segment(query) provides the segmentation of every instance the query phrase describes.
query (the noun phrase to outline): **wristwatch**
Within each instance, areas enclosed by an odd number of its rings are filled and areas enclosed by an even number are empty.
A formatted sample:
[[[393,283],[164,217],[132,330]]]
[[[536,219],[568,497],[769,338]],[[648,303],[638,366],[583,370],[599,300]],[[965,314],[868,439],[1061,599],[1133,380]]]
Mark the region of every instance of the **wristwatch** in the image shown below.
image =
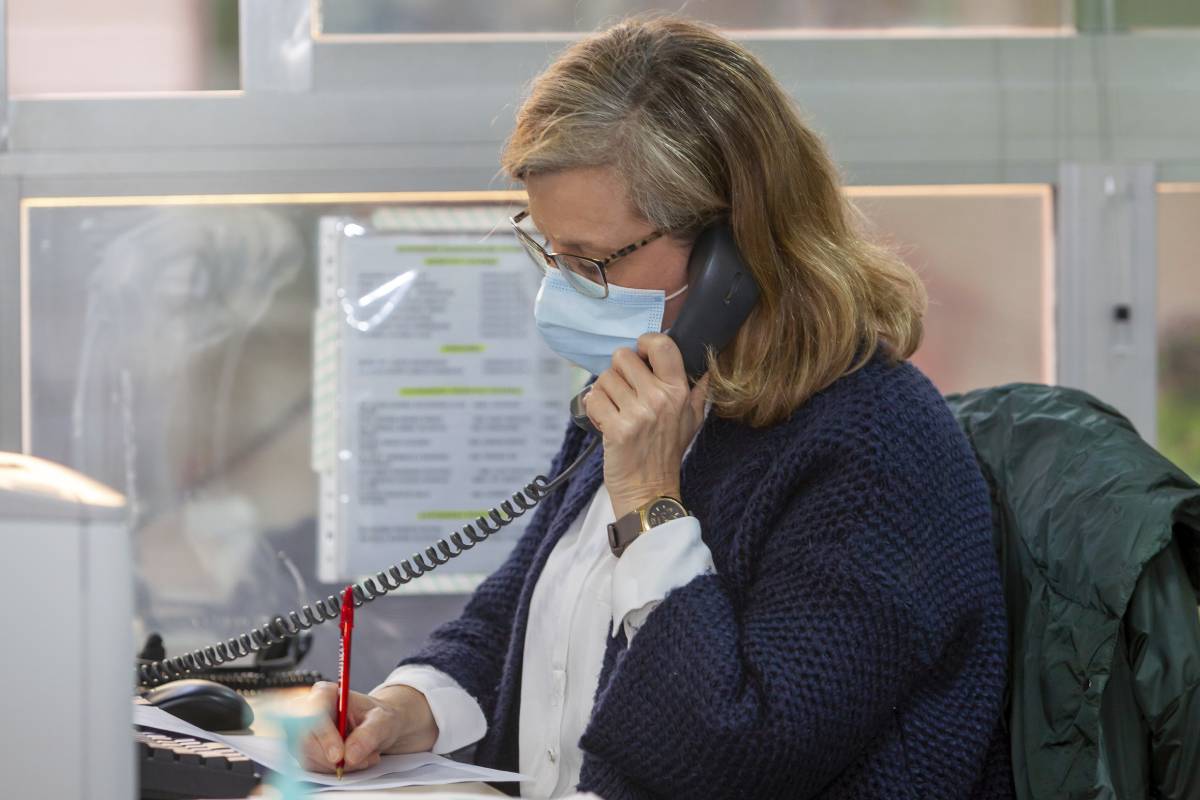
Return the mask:
[[[617,521],[607,526],[610,548],[615,556],[620,557],[623,552],[638,536],[656,526],[689,515],[679,500],[668,496],[660,496],[624,515]]]

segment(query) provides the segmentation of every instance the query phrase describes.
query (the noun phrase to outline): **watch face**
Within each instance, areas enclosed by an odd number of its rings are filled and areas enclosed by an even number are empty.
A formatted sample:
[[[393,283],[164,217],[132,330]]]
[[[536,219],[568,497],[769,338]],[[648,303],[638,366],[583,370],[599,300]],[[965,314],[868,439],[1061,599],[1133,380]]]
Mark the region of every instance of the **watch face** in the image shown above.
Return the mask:
[[[679,503],[669,498],[658,498],[646,511],[646,521],[650,527],[658,526],[666,522],[686,516],[687,512]]]

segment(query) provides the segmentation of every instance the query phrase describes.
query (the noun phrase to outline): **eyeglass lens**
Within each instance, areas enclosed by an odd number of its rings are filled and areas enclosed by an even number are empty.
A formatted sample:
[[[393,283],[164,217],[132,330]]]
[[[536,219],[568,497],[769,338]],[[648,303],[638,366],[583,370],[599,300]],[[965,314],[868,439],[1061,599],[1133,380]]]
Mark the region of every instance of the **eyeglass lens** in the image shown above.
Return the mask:
[[[585,258],[564,254],[551,257],[539,243],[525,231],[518,229],[518,236],[526,252],[537,267],[544,272],[555,267],[575,290],[589,297],[603,297],[607,295],[604,276],[597,264]]]

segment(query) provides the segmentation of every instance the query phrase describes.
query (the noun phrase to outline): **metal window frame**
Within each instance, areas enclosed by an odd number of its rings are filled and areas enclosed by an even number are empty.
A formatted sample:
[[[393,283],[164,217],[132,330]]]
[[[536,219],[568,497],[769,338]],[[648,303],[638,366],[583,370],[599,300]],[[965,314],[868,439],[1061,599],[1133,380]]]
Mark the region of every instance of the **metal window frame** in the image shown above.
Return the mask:
[[[1057,231],[1058,263],[1056,293],[1058,300],[1057,327],[1057,383],[1088,390],[1129,417],[1143,437],[1153,445],[1157,439],[1157,245],[1156,215],[1157,187],[1153,162],[1113,162],[1109,163],[1064,163],[1060,169]]]
[[[385,42],[301,41],[308,0],[241,1],[242,91],[118,97],[10,98],[0,72],[0,233],[0,426],[0,449],[18,449],[21,429],[19,272],[21,200],[57,196],[462,191],[508,188],[497,169],[497,157],[526,84],[568,40],[558,38]],[[1104,163],[1117,170],[1149,162],[1158,181],[1200,181],[1200,35],[1187,31],[1139,35],[994,37],[742,37],[798,103],[852,185],[1034,183],[1056,184],[1058,233],[1082,243],[1099,234],[1094,185],[1063,165]],[[1061,366],[1084,358],[1088,334],[1071,326],[1079,307],[1101,299],[1074,294],[1092,269],[1083,246],[1059,246],[1056,259],[1060,320],[1057,359]],[[1152,326],[1135,336],[1136,359],[1154,361],[1154,302],[1138,292],[1132,318]],[[1101,365],[1078,379],[1102,396],[1125,379]],[[1155,192],[1137,191],[1128,221],[1140,230],[1153,218]],[[1154,435],[1144,396],[1130,412],[1141,431]],[[1138,269],[1154,271],[1153,259],[1139,258]]]

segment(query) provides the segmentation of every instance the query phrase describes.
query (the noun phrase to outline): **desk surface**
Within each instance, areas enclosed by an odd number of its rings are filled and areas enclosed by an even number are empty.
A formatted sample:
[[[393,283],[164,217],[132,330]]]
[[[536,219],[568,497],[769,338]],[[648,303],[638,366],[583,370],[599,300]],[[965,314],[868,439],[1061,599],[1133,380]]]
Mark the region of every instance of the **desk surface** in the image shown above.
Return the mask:
[[[482,782],[471,782],[432,786],[425,786],[355,791],[343,790],[325,794],[333,800],[372,800],[392,797],[425,798],[432,800],[455,800],[459,798],[504,797],[502,792]],[[273,690],[269,694],[254,695],[247,698],[255,714],[256,720],[263,718],[265,712],[278,703],[286,703],[307,693],[306,689]],[[264,784],[253,792],[253,797],[279,797],[273,788]],[[258,726],[254,724],[252,731]]]

